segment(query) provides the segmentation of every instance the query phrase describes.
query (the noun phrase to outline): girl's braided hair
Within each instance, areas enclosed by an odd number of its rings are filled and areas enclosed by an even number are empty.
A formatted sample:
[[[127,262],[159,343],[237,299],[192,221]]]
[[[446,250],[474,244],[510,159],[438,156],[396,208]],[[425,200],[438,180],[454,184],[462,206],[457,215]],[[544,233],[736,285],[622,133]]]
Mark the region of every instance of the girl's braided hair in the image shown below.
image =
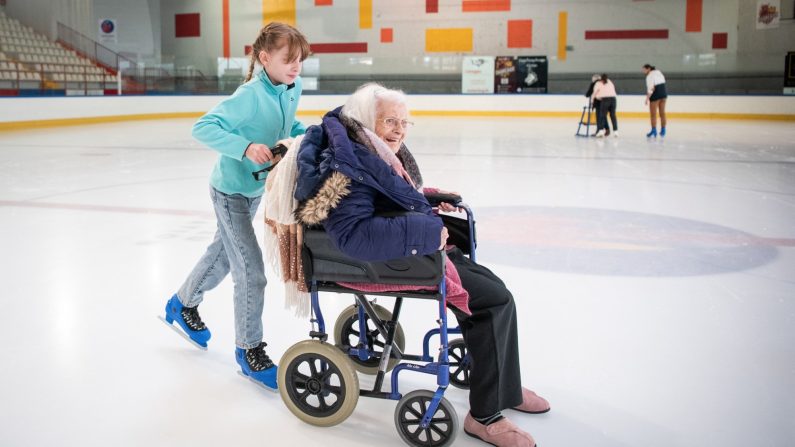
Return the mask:
[[[300,57],[301,61],[305,60],[310,54],[310,48],[306,39],[300,31],[289,25],[277,22],[271,22],[260,30],[259,34],[252,46],[252,50],[250,54],[250,66],[244,82],[248,82],[252,78],[255,66],[259,61],[259,55],[261,51],[271,52],[279,49],[286,45],[289,49],[287,57],[288,61],[292,61]]]

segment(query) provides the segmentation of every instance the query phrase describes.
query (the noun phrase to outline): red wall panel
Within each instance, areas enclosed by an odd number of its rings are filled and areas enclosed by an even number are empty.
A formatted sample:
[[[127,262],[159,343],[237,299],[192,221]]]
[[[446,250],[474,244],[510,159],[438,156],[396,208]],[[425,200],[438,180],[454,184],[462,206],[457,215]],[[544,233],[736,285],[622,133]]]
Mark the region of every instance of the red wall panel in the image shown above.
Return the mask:
[[[668,39],[669,35],[669,31],[666,29],[649,29],[645,30],[598,30],[585,31],[585,40],[597,40],[604,39],[608,40],[615,39]]]
[[[189,13],[187,14],[175,14],[175,37],[179,38],[184,37],[200,37],[200,13]]]

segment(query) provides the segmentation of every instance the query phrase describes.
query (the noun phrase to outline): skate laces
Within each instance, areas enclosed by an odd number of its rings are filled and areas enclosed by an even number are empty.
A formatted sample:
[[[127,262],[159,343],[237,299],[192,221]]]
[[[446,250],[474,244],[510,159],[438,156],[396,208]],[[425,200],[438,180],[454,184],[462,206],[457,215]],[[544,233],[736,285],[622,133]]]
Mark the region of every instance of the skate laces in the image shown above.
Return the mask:
[[[181,311],[181,315],[184,321],[192,330],[197,331],[205,330],[206,326],[201,319],[198,312],[198,308],[196,307],[188,308],[190,307],[183,307]]]
[[[245,353],[246,360],[250,368],[254,371],[261,371],[269,368],[273,366],[273,363],[266,353],[264,348],[268,345],[264,342],[261,342],[257,347],[246,350],[246,355]]]

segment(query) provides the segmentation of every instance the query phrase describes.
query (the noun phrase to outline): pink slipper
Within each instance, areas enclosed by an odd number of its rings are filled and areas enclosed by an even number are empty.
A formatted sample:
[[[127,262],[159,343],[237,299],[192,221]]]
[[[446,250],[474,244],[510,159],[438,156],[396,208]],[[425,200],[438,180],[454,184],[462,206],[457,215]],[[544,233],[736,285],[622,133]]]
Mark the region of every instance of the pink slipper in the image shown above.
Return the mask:
[[[464,430],[466,434],[472,437],[477,438],[485,442],[498,447],[535,447],[536,443],[531,435],[521,429],[504,417],[499,421],[491,424],[487,426],[479,423],[468,413],[464,421]]]
[[[534,392],[523,387],[522,392],[523,402],[519,406],[512,408],[515,410],[526,413],[533,414],[539,414],[548,412],[550,410],[550,406],[547,400],[539,396]]]

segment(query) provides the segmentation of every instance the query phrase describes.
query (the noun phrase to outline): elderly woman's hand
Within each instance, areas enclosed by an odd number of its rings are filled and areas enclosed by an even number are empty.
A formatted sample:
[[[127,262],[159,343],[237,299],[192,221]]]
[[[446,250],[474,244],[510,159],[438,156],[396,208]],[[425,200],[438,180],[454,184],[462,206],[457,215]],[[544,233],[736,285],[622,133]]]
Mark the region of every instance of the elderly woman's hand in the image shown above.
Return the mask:
[[[439,251],[445,248],[447,241],[449,235],[446,227],[442,227],[441,236],[441,243],[439,247]]]
[[[450,204],[445,202],[441,202],[438,206],[439,210],[446,212],[461,211],[461,207],[456,207]]]

